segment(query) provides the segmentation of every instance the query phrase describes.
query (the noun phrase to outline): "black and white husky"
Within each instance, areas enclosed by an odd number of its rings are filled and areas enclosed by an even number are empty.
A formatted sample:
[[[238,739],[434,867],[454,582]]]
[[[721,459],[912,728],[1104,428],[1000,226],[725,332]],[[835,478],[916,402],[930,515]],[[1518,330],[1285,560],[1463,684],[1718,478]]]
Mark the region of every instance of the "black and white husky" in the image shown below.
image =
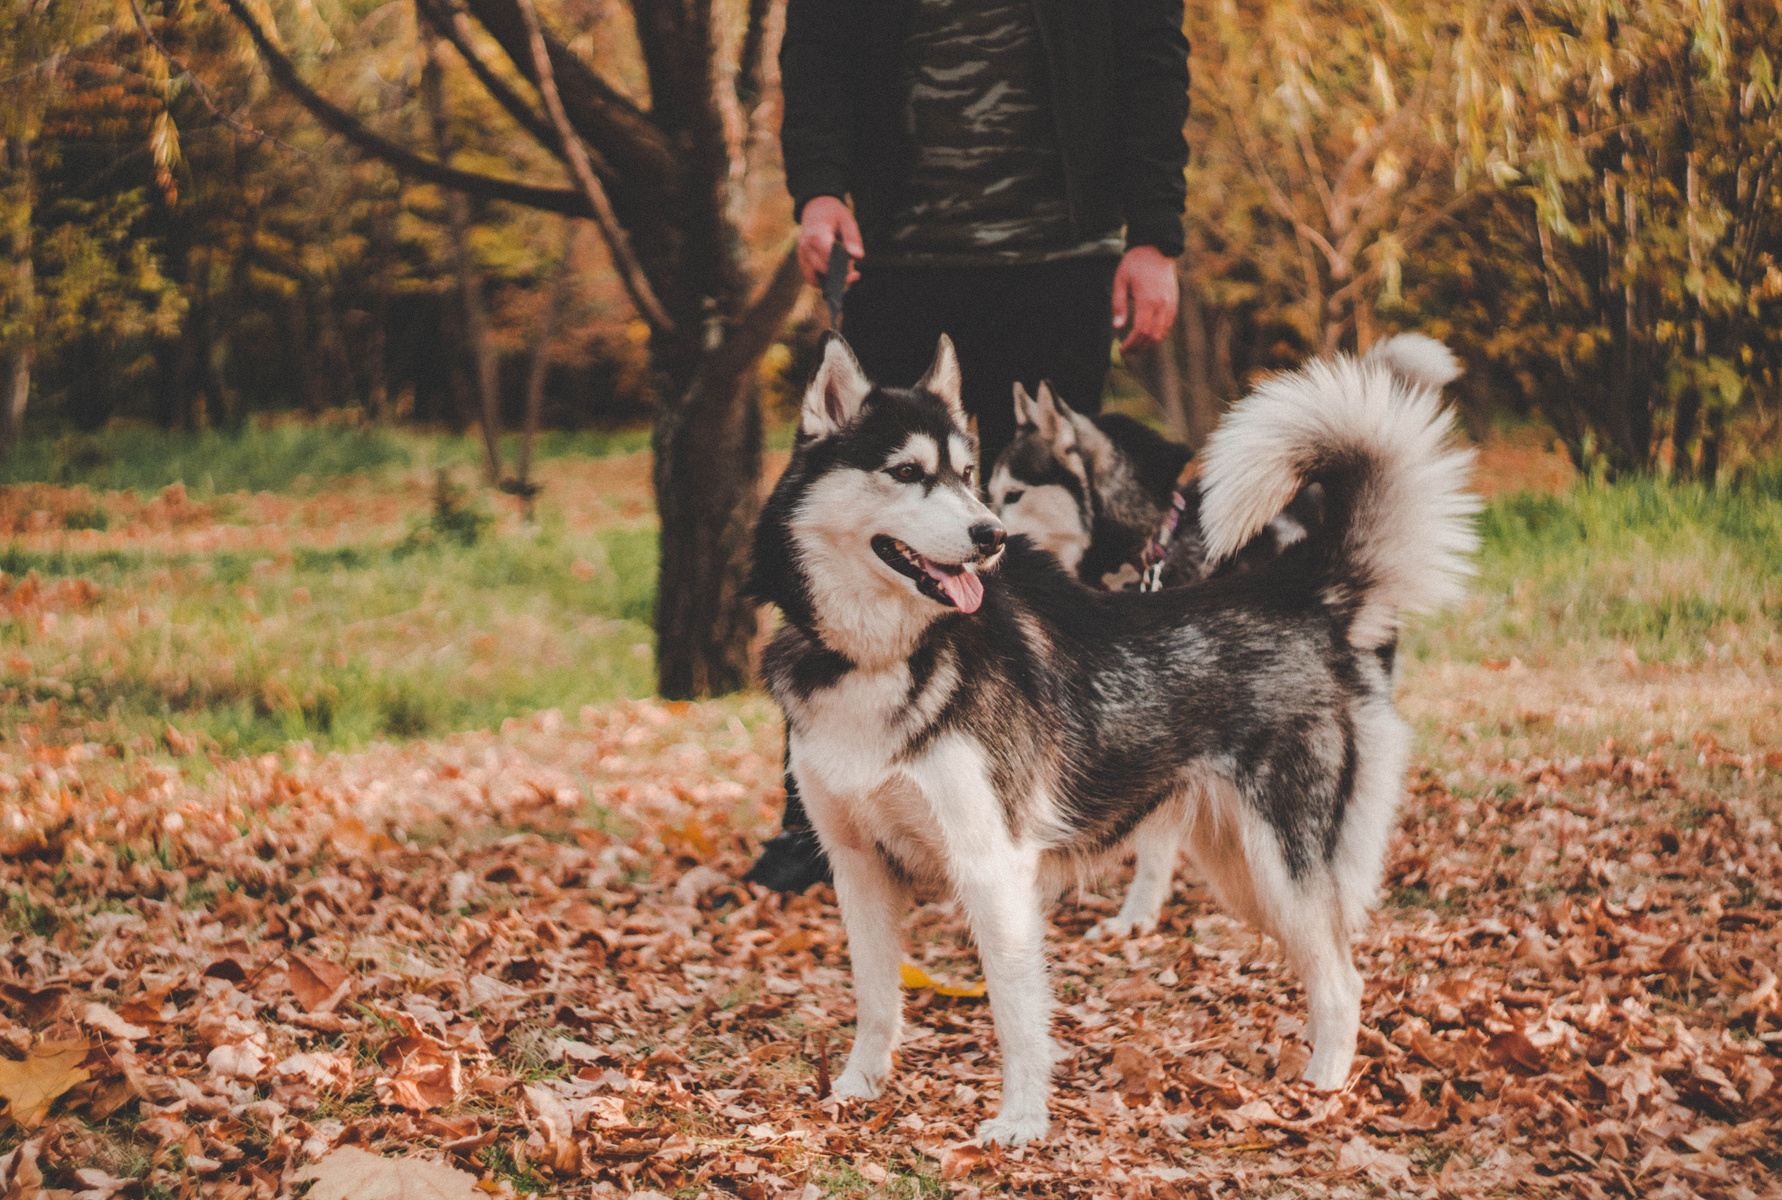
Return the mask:
[[[899,921],[914,885],[940,886],[959,899],[979,949],[1005,1070],[1000,1113],[978,1131],[986,1141],[1018,1144],[1044,1136],[1054,1049],[1042,932],[1044,905],[1091,862],[1136,834],[1139,873],[1121,916],[1129,928],[1154,923],[1183,845],[1223,904],[1277,938],[1307,988],[1313,1051],[1306,1077],[1324,1089],[1344,1082],[1355,1050],[1362,984],[1349,955],[1349,935],[1374,897],[1406,763],[1408,731],[1391,704],[1391,665],[1401,615],[1456,596],[1473,546],[1468,453],[1452,447],[1437,392],[1344,357],[1267,381],[1229,414],[1203,454],[1201,535],[1214,562],[1239,549],[1309,481],[1325,490],[1320,528],[1257,570],[1155,594],[1094,592],[1022,537],[1010,538],[978,495],[954,349],[944,337],[930,371],[912,390],[873,387],[842,340],[831,336],[805,398],[793,457],[763,510],[756,536],[753,589],[786,617],[764,658],[764,675],[789,724],[789,765],[832,866],[850,945],[858,1013],[855,1045],[834,1090],[842,1097],[874,1098],[890,1070],[901,1024]]]
[[[1080,415],[1043,383],[1033,397],[1018,382],[1013,389],[1017,434],[991,469],[987,492],[991,506],[1010,534],[1023,534],[1055,555],[1086,584],[1114,590],[1138,584],[1141,558],[1162,524],[1192,452],[1125,414]],[[1362,361],[1396,371],[1407,383],[1441,389],[1461,375],[1460,363],[1442,342],[1413,332],[1377,341]],[[1238,553],[1217,565],[1223,570],[1252,568],[1302,538],[1321,520],[1321,493],[1315,485],[1301,492]],[[1186,506],[1169,544],[1162,571],[1163,586],[1177,586],[1205,579],[1212,571],[1199,530],[1200,485],[1192,477],[1180,488]]]

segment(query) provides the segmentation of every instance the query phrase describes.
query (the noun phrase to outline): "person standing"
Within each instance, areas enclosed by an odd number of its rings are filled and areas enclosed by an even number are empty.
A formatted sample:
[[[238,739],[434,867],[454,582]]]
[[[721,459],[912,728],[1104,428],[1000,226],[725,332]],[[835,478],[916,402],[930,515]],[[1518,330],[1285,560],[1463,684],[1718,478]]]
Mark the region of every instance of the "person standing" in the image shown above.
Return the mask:
[[[838,238],[856,263],[846,301],[846,336],[866,374],[876,382],[907,387],[923,374],[942,332],[952,337],[960,360],[965,408],[977,421],[982,477],[1014,436],[1012,384],[1048,382],[1079,412],[1098,412],[1115,332],[1127,353],[1150,348],[1174,322],[1179,289],[1173,259],[1182,252],[1189,75],[1182,0],[789,0],[780,60],[785,105],[781,136],[787,183],[800,225],[798,255],[806,280],[817,286]],[[778,890],[802,891],[828,872],[789,777],[784,832],[767,844],[747,878]]]

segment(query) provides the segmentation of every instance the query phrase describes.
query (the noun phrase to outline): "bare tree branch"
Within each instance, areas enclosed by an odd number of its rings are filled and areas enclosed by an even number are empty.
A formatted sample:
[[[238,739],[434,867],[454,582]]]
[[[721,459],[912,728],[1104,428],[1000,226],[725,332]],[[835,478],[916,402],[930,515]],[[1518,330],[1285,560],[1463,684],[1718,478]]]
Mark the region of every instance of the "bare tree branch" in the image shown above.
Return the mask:
[[[549,54],[532,0],[517,0],[528,30],[537,84],[575,178],[595,217],[627,292],[636,307],[655,328],[672,334],[675,323],[661,304],[614,213],[605,191],[591,168],[586,149],[569,122],[557,90]]]
[[[616,178],[646,186],[656,194],[673,191],[683,173],[679,150],[654,120],[547,32],[545,38],[559,94],[571,121],[586,144],[610,164]],[[470,13],[494,37],[522,75],[536,86],[536,72],[524,19],[515,0],[465,0]]]
[[[273,78],[296,98],[321,124],[341,135],[358,148],[405,174],[473,195],[571,216],[591,216],[585,198],[575,189],[547,189],[456,169],[416,154],[370,131],[358,120],[329,101],[304,83],[293,64],[270,40],[241,0],[222,1],[245,27]]]
[[[451,44],[485,88],[522,128],[542,146],[562,158],[560,143],[552,126],[478,55],[471,41],[469,21],[463,13],[450,8],[439,0],[418,0],[417,7],[436,33]]]

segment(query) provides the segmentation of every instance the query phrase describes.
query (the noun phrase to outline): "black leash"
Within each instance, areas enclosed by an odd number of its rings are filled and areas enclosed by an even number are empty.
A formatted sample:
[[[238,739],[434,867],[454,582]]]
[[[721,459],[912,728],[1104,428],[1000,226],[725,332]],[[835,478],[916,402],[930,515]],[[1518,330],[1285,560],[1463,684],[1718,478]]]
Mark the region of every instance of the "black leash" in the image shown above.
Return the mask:
[[[851,264],[851,260],[841,238],[837,236],[833,243],[827,270],[822,281],[822,295],[831,316],[831,329],[840,332],[843,304]]]

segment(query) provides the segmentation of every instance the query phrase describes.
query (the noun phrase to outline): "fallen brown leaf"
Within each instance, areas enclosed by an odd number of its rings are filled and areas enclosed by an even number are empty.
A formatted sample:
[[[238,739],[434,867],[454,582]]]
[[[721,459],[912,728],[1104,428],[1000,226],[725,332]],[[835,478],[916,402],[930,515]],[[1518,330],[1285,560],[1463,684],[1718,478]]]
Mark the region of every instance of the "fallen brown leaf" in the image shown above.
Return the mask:
[[[54,1101],[63,1094],[89,1078],[89,1071],[81,1066],[92,1046],[84,1039],[38,1042],[23,1061],[0,1060],[0,1094],[8,1103],[8,1115],[21,1129],[32,1130],[42,1123]]]
[[[287,983],[298,1000],[308,1012],[315,1014],[329,1013],[352,989],[352,978],[347,971],[333,963],[292,952],[287,957],[291,965],[287,977]]]
[[[489,1193],[478,1187],[477,1177],[443,1163],[419,1158],[386,1158],[352,1146],[342,1146],[328,1153],[296,1178],[299,1182],[313,1181],[307,1200],[489,1200]]]
[[[522,1088],[524,1099],[536,1121],[538,1133],[542,1138],[544,1149],[543,1163],[561,1177],[570,1177],[579,1173],[581,1154],[574,1137],[574,1121],[568,1108],[560,1097],[544,1086],[528,1084]]]
[[[1547,1070],[1546,1055],[1523,1034],[1515,1031],[1507,1031],[1493,1036],[1486,1044],[1486,1055],[1495,1063],[1512,1067],[1531,1075],[1539,1075]]]
[[[984,1163],[988,1152],[980,1145],[973,1142],[945,1147],[940,1154],[940,1174],[943,1179],[956,1179],[968,1174]]]

